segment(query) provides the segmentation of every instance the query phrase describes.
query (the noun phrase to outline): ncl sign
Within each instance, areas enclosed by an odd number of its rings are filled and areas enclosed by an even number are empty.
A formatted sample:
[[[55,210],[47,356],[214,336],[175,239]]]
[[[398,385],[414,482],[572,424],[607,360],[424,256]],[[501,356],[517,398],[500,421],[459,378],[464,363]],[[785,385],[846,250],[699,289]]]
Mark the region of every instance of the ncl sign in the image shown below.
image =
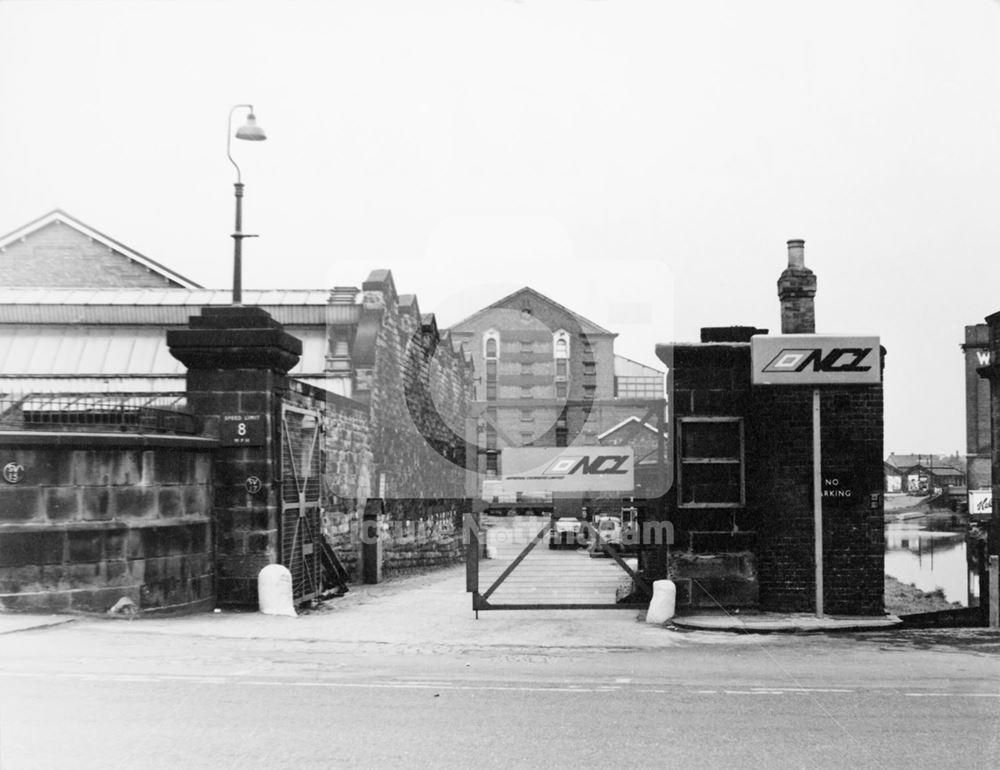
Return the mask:
[[[820,385],[843,384],[876,384],[881,382],[881,351],[879,337],[840,337],[809,335],[758,335],[751,338],[752,382],[759,385]]]

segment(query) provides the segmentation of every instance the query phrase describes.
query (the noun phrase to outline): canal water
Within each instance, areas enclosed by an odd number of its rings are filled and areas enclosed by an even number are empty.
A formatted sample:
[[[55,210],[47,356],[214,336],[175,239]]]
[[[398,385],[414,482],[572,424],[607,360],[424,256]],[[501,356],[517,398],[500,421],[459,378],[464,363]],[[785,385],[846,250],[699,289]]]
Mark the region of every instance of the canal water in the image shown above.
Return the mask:
[[[885,528],[886,551],[884,572],[905,584],[911,584],[928,593],[940,588],[948,601],[968,606],[971,588],[973,596],[978,596],[978,581],[971,578],[968,569],[966,536],[964,531],[947,531],[933,528],[933,523],[928,524],[919,518],[887,522]]]

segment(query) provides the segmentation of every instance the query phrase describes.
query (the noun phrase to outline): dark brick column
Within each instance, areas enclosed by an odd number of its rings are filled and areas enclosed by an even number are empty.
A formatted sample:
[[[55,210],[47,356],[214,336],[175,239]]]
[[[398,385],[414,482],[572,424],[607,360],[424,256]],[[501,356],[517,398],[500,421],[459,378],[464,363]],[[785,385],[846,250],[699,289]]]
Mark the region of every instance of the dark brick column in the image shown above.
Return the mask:
[[[256,580],[261,567],[280,561],[280,410],[282,397],[288,390],[287,372],[298,362],[302,348],[301,341],[285,331],[270,315],[258,307],[235,307],[203,308],[201,316],[190,317],[188,329],[168,331],[167,339],[172,355],[188,367],[187,380],[188,401],[195,411],[220,431],[221,445],[215,458],[213,513],[216,545],[217,601],[222,606],[257,606]],[[223,425],[225,415],[259,416],[264,430],[251,434],[250,446],[228,446]],[[258,492],[247,481],[254,476],[263,483]]]
[[[979,375],[990,382],[990,411],[991,415],[990,430],[992,439],[991,458],[992,492],[994,503],[994,513],[991,518],[988,539],[988,551],[991,555],[1000,553],[1000,518],[996,513],[996,502],[1000,497],[1000,311],[985,318],[989,328],[990,365],[978,368]]]

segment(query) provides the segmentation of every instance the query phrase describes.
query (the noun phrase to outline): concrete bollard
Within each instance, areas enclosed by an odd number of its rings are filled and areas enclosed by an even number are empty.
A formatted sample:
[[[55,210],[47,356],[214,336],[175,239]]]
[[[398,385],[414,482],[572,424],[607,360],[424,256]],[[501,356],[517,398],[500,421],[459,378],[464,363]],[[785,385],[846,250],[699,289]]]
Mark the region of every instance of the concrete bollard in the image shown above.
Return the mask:
[[[258,575],[258,591],[259,611],[264,614],[296,617],[297,613],[294,608],[291,573],[285,566],[278,564],[271,564],[263,568]]]
[[[675,612],[676,587],[672,580],[665,579],[653,581],[653,595],[646,616],[646,623],[661,624],[673,617]]]

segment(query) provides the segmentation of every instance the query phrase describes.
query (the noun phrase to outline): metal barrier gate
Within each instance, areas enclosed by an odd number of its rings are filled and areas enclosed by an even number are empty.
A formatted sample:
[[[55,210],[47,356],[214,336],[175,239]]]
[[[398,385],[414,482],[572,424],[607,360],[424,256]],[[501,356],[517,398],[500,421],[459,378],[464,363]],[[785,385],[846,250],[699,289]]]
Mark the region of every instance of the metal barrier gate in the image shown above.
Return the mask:
[[[317,599],[322,590],[322,545],[321,498],[322,448],[321,439],[322,421],[320,412],[283,403],[281,410],[281,534],[281,549],[280,562],[290,570],[292,578],[293,599],[296,604]]]
[[[553,517],[487,517],[469,528],[467,580],[477,618],[479,610],[580,609],[645,609],[652,593],[649,583],[638,573],[636,556],[618,544],[608,542],[597,528],[587,523],[583,534],[572,539],[557,531]],[[491,558],[483,559],[484,550]]]

